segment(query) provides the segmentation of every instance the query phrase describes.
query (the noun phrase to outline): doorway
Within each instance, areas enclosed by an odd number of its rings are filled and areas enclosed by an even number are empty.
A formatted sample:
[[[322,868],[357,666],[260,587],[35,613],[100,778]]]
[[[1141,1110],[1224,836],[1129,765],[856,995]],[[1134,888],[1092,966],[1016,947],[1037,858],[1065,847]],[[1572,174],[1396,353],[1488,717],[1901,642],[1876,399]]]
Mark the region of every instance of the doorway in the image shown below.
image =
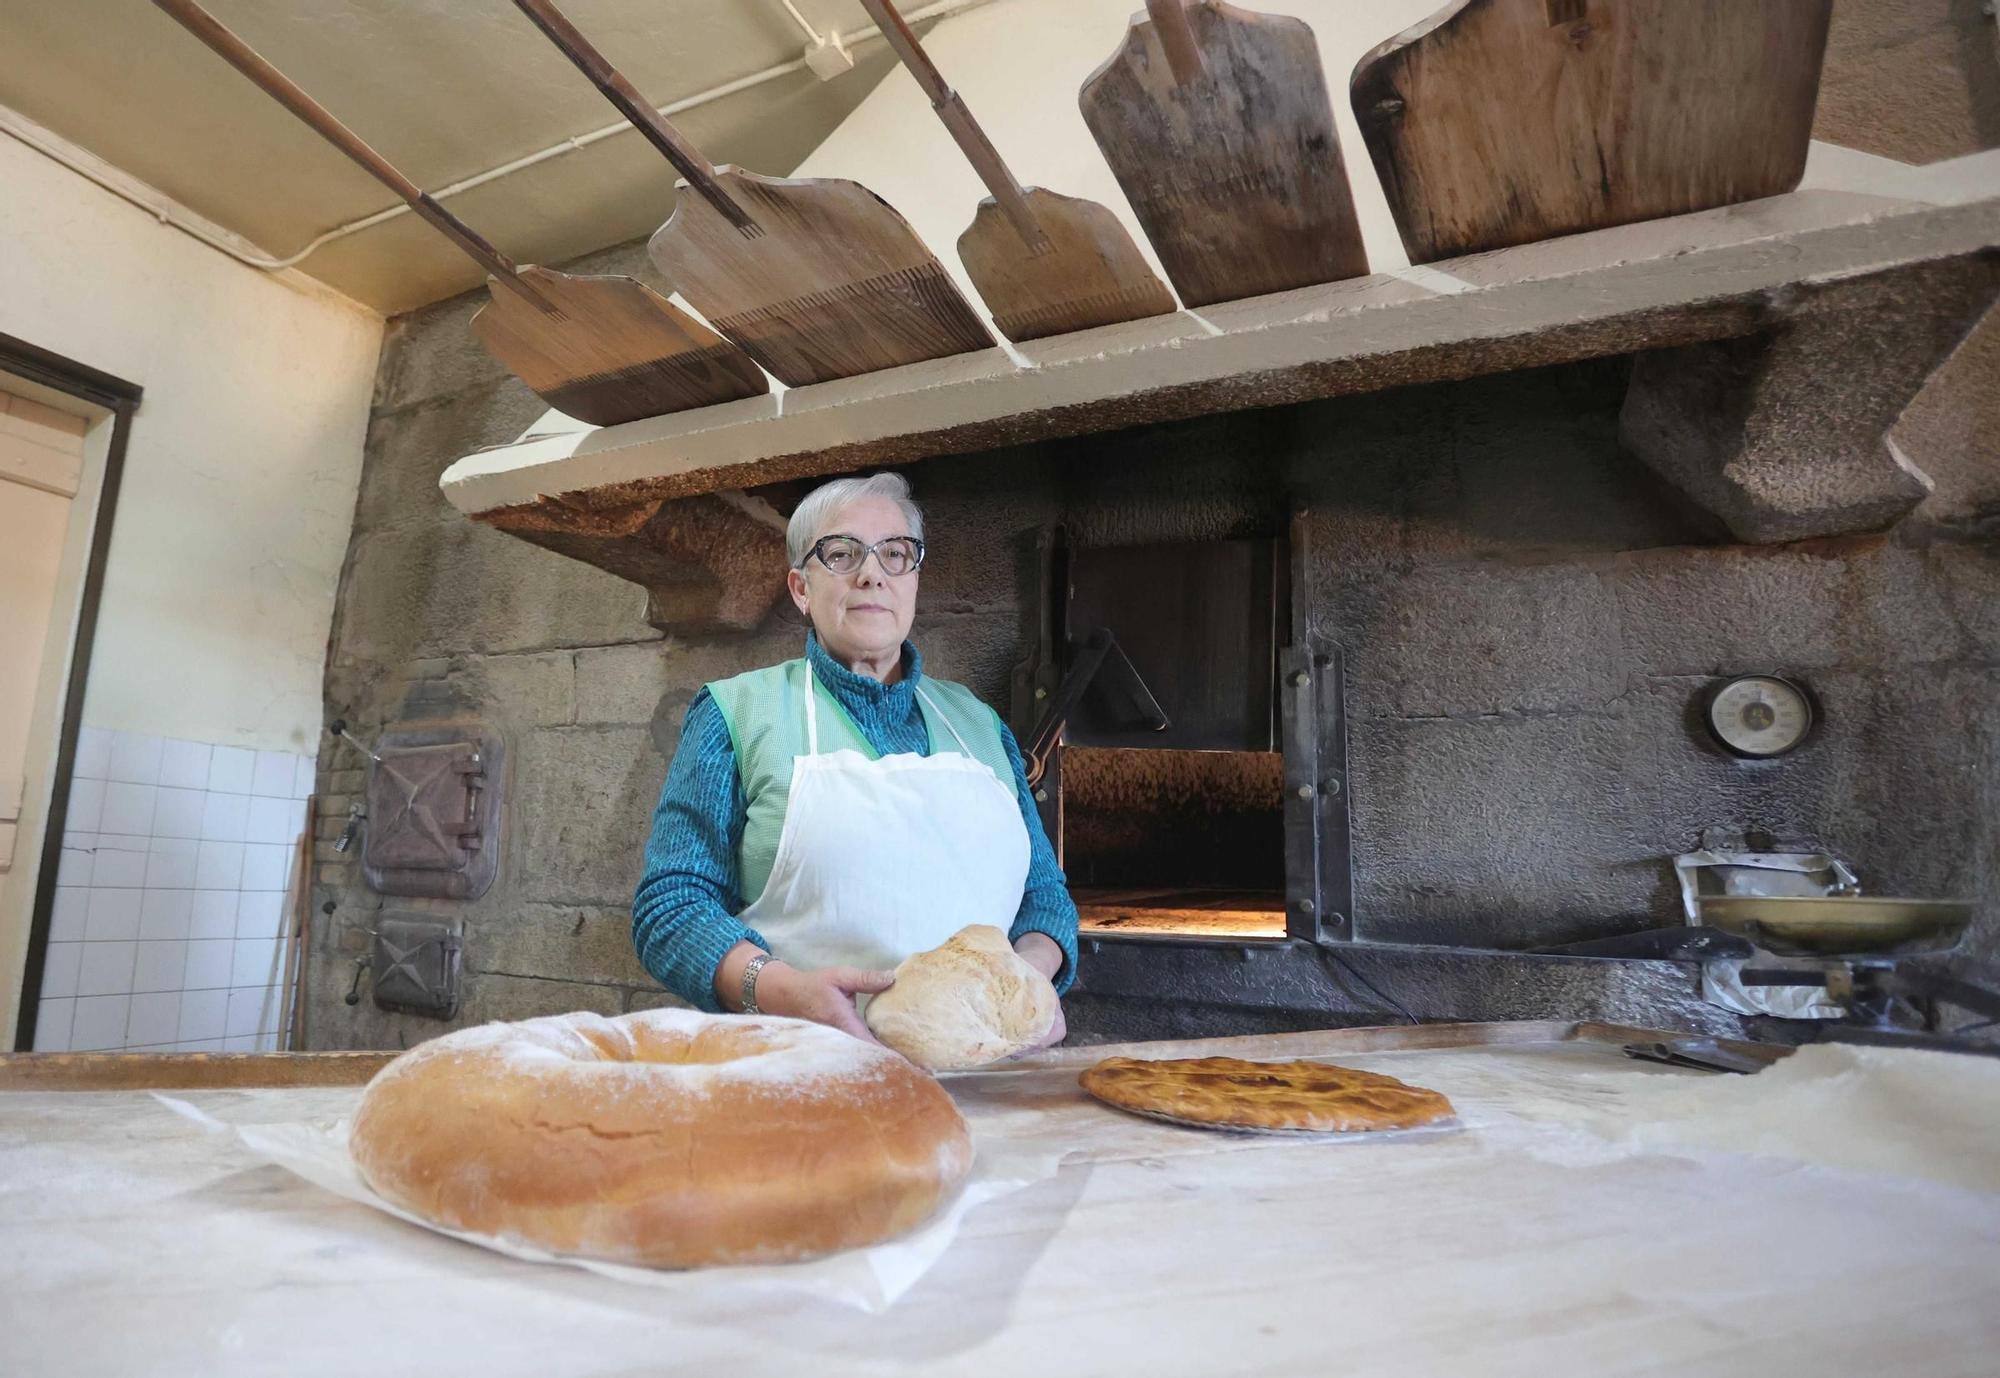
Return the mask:
[[[43,983],[58,866],[101,584],[127,437],[140,395],[138,386],[0,334],[0,979],[0,1015],[12,1049],[32,1049]]]

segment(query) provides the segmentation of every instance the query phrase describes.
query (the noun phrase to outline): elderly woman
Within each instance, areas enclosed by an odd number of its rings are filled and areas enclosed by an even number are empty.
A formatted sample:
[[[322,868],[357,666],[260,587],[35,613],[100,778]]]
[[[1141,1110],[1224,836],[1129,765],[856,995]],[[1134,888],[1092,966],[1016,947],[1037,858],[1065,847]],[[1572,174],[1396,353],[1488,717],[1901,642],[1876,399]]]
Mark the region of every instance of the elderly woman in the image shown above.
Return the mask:
[[[924,554],[922,518],[901,475],[884,473],[829,482],[806,497],[790,520],[787,536],[790,596],[810,621],[804,657],[707,685],[691,703],[656,812],[634,908],[634,941],[642,962],[662,985],[702,1009],[772,1013],[814,1020],[871,1040],[854,1001],[891,985],[890,967],[975,922],[1004,928],[1018,953],[1066,991],[1075,973],[1077,913],[1035,808],[1016,741],[997,715],[961,685],[926,677],[910,631]],[[1060,1014],[1048,1041],[1064,1036]]]

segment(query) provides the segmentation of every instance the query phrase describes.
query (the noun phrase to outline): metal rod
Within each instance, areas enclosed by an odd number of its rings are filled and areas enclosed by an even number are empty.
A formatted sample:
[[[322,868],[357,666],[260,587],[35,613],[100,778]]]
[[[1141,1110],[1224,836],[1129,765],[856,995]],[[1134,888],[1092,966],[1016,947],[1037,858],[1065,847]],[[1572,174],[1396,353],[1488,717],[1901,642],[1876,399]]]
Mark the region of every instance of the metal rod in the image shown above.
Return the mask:
[[[520,277],[514,262],[425,193],[339,120],[193,0],[154,0],[155,4],[216,53],[366,171],[399,194],[415,213],[452,240],[498,281],[546,312],[557,313],[557,308]]]
[[[715,166],[678,132],[549,0],[514,0],[518,8],[576,65],[622,115],[680,171],[690,186],[745,235],[753,237],[763,233],[754,218],[717,182]]]
[[[1048,769],[1055,749],[1068,720],[1088,688],[1109,663],[1113,669],[1112,680],[1131,698],[1144,725],[1155,731],[1164,731],[1170,725],[1167,717],[1108,628],[1098,627],[1089,634],[1081,651],[1059,685],[1023,748],[1024,761],[1030,786],[1037,785]]]
[[[1039,255],[1052,247],[1046,233],[1027,202],[1024,190],[954,89],[949,86],[891,0],[860,0],[864,8],[875,21],[885,41],[919,84],[946,128],[1031,251]]]
[[[372,749],[348,733],[346,719],[336,719],[329,726],[329,732],[336,737],[345,741],[363,754],[372,762],[380,764],[382,758]]]

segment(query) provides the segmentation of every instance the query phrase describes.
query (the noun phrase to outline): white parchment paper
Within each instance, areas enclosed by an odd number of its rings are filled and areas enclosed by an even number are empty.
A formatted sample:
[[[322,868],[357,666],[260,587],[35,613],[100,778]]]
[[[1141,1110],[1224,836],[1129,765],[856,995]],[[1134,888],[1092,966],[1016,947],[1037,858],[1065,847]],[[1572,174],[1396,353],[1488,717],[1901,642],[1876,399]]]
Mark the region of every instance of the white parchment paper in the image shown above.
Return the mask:
[[[186,1102],[154,1091],[154,1098],[212,1133],[233,1135],[255,1155],[342,1197],[439,1234],[529,1262],[566,1265],[632,1284],[672,1289],[698,1286],[715,1277],[806,1293],[876,1314],[894,1305],[947,1251],[967,1214],[980,1205],[1055,1176],[1065,1155],[1060,1147],[1010,1144],[991,1136],[974,1135],[975,1159],[972,1175],[953,1201],[916,1230],[882,1244],[801,1263],[686,1270],[656,1269],[553,1253],[519,1240],[454,1230],[434,1224],[385,1200],[370,1187],[354,1167],[348,1147],[349,1120],[230,1125]]]

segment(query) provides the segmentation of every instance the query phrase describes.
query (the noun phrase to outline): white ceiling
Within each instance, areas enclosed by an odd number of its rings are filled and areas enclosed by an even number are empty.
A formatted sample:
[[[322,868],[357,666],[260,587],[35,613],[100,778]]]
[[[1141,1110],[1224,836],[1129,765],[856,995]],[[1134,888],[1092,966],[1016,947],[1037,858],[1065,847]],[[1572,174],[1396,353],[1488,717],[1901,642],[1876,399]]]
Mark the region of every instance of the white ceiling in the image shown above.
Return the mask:
[[[398,203],[395,197],[144,0],[0,0],[0,101],[281,258],[328,229]],[[422,187],[438,188],[619,120],[616,111],[507,0],[204,0],[218,17]],[[674,171],[642,138],[628,131],[451,198],[449,207],[519,262],[555,262],[652,232],[672,209]],[[563,11],[654,103],[664,105],[799,57],[808,39],[779,0],[564,0]],[[872,40],[856,46],[856,69],[824,83],[808,71],[793,72],[689,110],[675,121],[713,161],[787,174],[893,66],[885,45]],[[481,271],[434,231],[407,214],[326,245],[298,268],[375,308],[394,314],[477,285]],[[857,0],[792,0],[818,31],[852,32],[870,25]]]

